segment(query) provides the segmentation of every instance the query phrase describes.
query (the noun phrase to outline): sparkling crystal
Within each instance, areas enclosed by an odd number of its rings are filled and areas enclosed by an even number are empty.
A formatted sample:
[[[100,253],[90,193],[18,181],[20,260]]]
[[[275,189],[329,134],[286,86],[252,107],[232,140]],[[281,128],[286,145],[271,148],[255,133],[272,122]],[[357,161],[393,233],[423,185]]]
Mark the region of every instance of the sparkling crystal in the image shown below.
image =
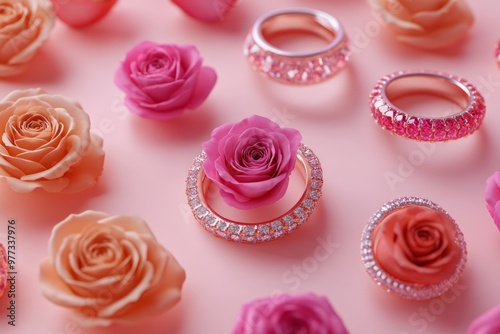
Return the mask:
[[[285,224],[287,225],[291,225],[295,223],[293,217],[289,215],[287,215],[282,219]]]
[[[270,233],[270,229],[268,225],[260,225],[258,228],[259,234],[268,234]]]
[[[280,221],[273,221],[275,222],[271,223],[271,228],[272,226],[273,231],[278,232],[282,230],[282,225]]]
[[[319,168],[315,169],[314,168],[311,172],[312,177],[316,179],[322,179],[323,175],[322,170]]]
[[[189,204],[191,208],[195,208],[201,205],[200,199],[198,197],[194,197],[196,198],[193,198],[189,200]]]
[[[459,116],[455,118],[456,122],[459,124],[459,128],[457,136],[459,137],[463,137],[467,135],[469,131],[468,125],[467,122],[464,117],[460,116]]]
[[[295,216],[301,220],[304,220],[306,218],[306,214],[303,209],[304,208],[299,207],[294,210],[294,212]]]
[[[248,236],[250,237],[245,237],[244,240],[249,243],[254,243],[256,242],[256,238],[252,236]]]
[[[405,127],[406,118],[405,116],[401,114],[397,114],[394,118],[394,126],[393,128],[395,133],[402,136],[404,135],[406,130]]]
[[[413,139],[417,138],[418,134],[418,121],[416,118],[412,117],[411,117],[407,120],[406,125],[406,136],[409,138]]]
[[[271,237],[270,235],[261,235],[259,238],[259,240],[263,242],[268,241],[272,238]]]
[[[432,134],[433,136],[432,129],[432,122],[428,119],[424,119],[420,124],[420,139],[428,141],[432,139]]]
[[[265,59],[261,64],[261,70],[264,72],[268,72],[270,71],[273,64],[273,60],[271,56],[268,55]]]
[[[447,139],[457,139],[458,131],[458,125],[455,121],[454,119],[447,119],[445,122],[447,130]]]
[[[260,52],[260,47],[258,45],[254,44],[253,44],[250,49],[250,51],[249,49],[250,54],[256,54]]]
[[[293,79],[298,73],[299,71],[296,69],[291,69],[287,71],[287,75],[289,79]]]
[[[219,231],[224,231],[228,228],[228,224],[227,223],[222,221],[218,221],[216,227]]]
[[[204,217],[204,221],[207,225],[212,226],[216,223],[216,218],[214,216],[209,214],[210,215],[208,215]]]
[[[228,230],[233,234],[239,234],[241,230],[241,226],[240,226],[236,224],[232,224],[230,225]]]
[[[256,228],[255,226],[244,226],[243,229],[244,234],[248,236],[253,236],[255,234]]]
[[[197,196],[198,194],[197,189],[195,188],[188,188],[186,192],[186,193],[189,198],[193,198]]]
[[[305,199],[302,205],[306,208],[311,211],[314,207],[314,201],[310,199]]]
[[[319,189],[323,187],[322,186],[323,182],[321,180],[313,179],[311,183],[311,188],[315,189]]]
[[[446,126],[444,121],[442,120],[435,120],[433,125],[434,133],[434,140],[438,141],[442,141],[446,139]]]
[[[208,213],[207,209],[205,207],[201,206],[195,209],[195,214],[198,218],[202,218],[204,215]]]

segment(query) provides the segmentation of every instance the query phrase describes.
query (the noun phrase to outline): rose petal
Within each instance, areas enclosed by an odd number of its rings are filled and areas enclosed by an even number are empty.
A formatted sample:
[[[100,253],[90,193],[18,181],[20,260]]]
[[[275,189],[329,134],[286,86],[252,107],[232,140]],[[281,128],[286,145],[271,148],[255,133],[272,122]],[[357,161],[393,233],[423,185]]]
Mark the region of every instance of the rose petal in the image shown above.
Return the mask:
[[[208,97],[215,85],[217,80],[217,75],[214,69],[209,67],[202,67],[199,73],[197,81],[194,87],[190,102],[186,106],[187,109],[194,109],[201,105]]]
[[[62,21],[75,28],[84,28],[93,24],[105,17],[114,5],[116,4],[117,0],[102,0],[98,1],[92,0],[67,0],[63,2],[56,0],[52,0],[55,6],[57,17]]]
[[[500,305],[495,307],[494,307],[489,310],[474,320],[469,326],[468,330],[468,334],[496,334],[500,332]]]
[[[231,10],[236,4],[237,0],[220,0],[215,2],[211,0],[172,0],[172,2],[179,6],[186,14],[198,20],[205,22],[215,22],[223,20],[224,18]]]

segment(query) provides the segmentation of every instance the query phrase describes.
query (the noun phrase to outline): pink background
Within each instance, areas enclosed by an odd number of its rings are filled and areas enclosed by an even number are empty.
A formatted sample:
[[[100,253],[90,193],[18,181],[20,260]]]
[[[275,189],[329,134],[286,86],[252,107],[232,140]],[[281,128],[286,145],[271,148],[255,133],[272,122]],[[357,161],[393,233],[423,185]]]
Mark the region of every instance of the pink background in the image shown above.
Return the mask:
[[[2,180],[0,184],[0,235],[10,217],[17,221],[17,327],[6,326],[6,297],[0,304],[0,332],[57,334],[88,333],[229,333],[238,315],[241,305],[250,300],[280,292],[292,293],[313,292],[327,296],[352,333],[464,333],[472,319],[500,302],[499,277],[500,234],[486,210],[483,195],[485,179],[500,167],[500,113],[500,71],[493,57],[493,50],[500,36],[496,30],[500,3],[496,1],[469,1],[477,21],[464,45],[452,51],[425,52],[395,43],[365,1],[277,0],[242,1],[222,23],[207,25],[191,19],[167,0],[123,0],[103,21],[85,30],[73,30],[58,22],[50,39],[37,56],[27,74],[1,83],[0,92],[2,96],[15,89],[41,87],[51,93],[63,94],[79,100],[91,117],[94,130],[103,134],[106,154],[104,174],[96,187],[78,195],[47,194],[41,191],[30,194],[14,194]],[[202,229],[191,217],[184,194],[187,169],[214,127],[226,122],[233,122],[255,113],[272,118],[282,125],[297,128],[322,162],[325,178],[324,193],[316,212],[304,227],[286,238],[266,244],[252,245],[233,244],[213,237]],[[187,272],[182,301],[171,311],[125,330],[121,327],[84,329],[73,322],[68,311],[45,300],[38,290],[38,265],[47,253],[47,243],[52,226],[71,213],[78,213],[88,209],[98,210],[113,214],[136,214],[148,221],[159,241],[174,253]],[[469,253],[465,274],[456,289],[435,300],[422,302],[403,301],[387,294],[369,279],[360,260],[360,236],[366,221],[382,204],[398,196],[423,196],[441,205],[455,218],[465,235]],[[477,86],[486,99],[487,113],[482,128],[470,137],[449,143],[421,144],[390,135],[374,124],[368,109],[368,94],[378,79],[387,73],[407,68],[425,68],[446,71],[465,78]],[[329,82],[308,87],[289,87],[270,82],[252,71],[242,53],[242,43],[253,21],[266,11],[290,6],[307,6],[327,11],[341,20],[355,48],[349,67]],[[129,113],[123,103],[123,94],[113,84],[113,74],[128,49],[143,40],[167,43],[192,43],[198,46],[207,64],[215,68],[219,76],[215,89],[201,107],[170,123],[141,119]],[[386,179],[390,173],[400,174],[400,179],[391,185]],[[325,243],[330,244],[328,254],[319,250]]]

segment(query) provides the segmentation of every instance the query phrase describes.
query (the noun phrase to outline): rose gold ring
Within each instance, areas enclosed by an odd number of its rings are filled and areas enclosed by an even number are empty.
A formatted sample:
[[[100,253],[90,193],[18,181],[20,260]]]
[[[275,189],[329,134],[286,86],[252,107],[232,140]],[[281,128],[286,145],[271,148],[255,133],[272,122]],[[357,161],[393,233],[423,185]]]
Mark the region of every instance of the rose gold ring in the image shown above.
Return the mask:
[[[303,190],[300,197],[290,209],[283,210],[278,208],[276,212],[282,211],[272,218],[256,222],[248,222],[243,219],[228,218],[217,212],[210,203],[210,186],[214,183],[204,174],[203,163],[207,157],[203,150],[199,156],[195,158],[192,167],[189,169],[186,188],[186,193],[189,205],[194,217],[202,227],[216,236],[231,241],[242,243],[258,243],[278,239],[294,231],[309,219],[320,199],[323,182],[323,174],[320,162],[312,150],[302,143],[298,151],[295,169],[300,172],[305,182]],[[273,210],[269,207],[260,211]]]
[[[416,197],[404,197],[388,202],[371,217],[363,232],[361,246],[362,260],[369,275],[376,283],[387,291],[403,298],[415,300],[424,300],[434,298],[444,293],[456,284],[460,278],[465,267],[467,252],[464,237],[458,226],[450,215],[436,204],[428,200]]]
[[[246,40],[244,47],[244,52],[254,68],[266,76],[281,83],[302,85],[317,83],[330,78],[346,65],[350,56],[350,50],[348,40],[340,23],[336,18],[324,12],[318,10],[305,8],[291,8],[271,12],[264,15],[255,22]],[[275,37],[296,31],[311,33],[326,40],[328,45],[318,50],[310,52],[290,52],[274,46],[271,42]]]
[[[369,102],[372,116],[381,127],[394,134],[419,141],[444,141],[458,139],[473,133],[481,126],[485,114],[486,108],[483,97],[474,86],[465,80],[456,76],[440,72],[421,70],[419,71],[400,71],[386,76],[380,79],[370,94]],[[449,116],[439,117],[426,117],[414,115],[397,107],[393,102],[399,98],[414,94],[424,94],[440,96],[462,107],[460,111]]]

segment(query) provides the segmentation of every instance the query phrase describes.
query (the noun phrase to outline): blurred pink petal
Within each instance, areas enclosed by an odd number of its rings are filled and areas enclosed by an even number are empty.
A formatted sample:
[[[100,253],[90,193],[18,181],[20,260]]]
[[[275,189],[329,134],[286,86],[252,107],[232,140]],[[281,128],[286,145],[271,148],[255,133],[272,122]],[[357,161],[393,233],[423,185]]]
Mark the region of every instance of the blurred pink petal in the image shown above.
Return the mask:
[[[172,0],[172,2],[179,6],[186,14],[198,20],[205,22],[215,22],[223,20],[226,16],[236,4],[237,0]]]
[[[111,9],[118,0],[67,0],[63,1],[59,0],[52,0],[54,5],[57,17],[62,21],[71,26],[77,28],[83,28],[92,24],[102,19]]]

